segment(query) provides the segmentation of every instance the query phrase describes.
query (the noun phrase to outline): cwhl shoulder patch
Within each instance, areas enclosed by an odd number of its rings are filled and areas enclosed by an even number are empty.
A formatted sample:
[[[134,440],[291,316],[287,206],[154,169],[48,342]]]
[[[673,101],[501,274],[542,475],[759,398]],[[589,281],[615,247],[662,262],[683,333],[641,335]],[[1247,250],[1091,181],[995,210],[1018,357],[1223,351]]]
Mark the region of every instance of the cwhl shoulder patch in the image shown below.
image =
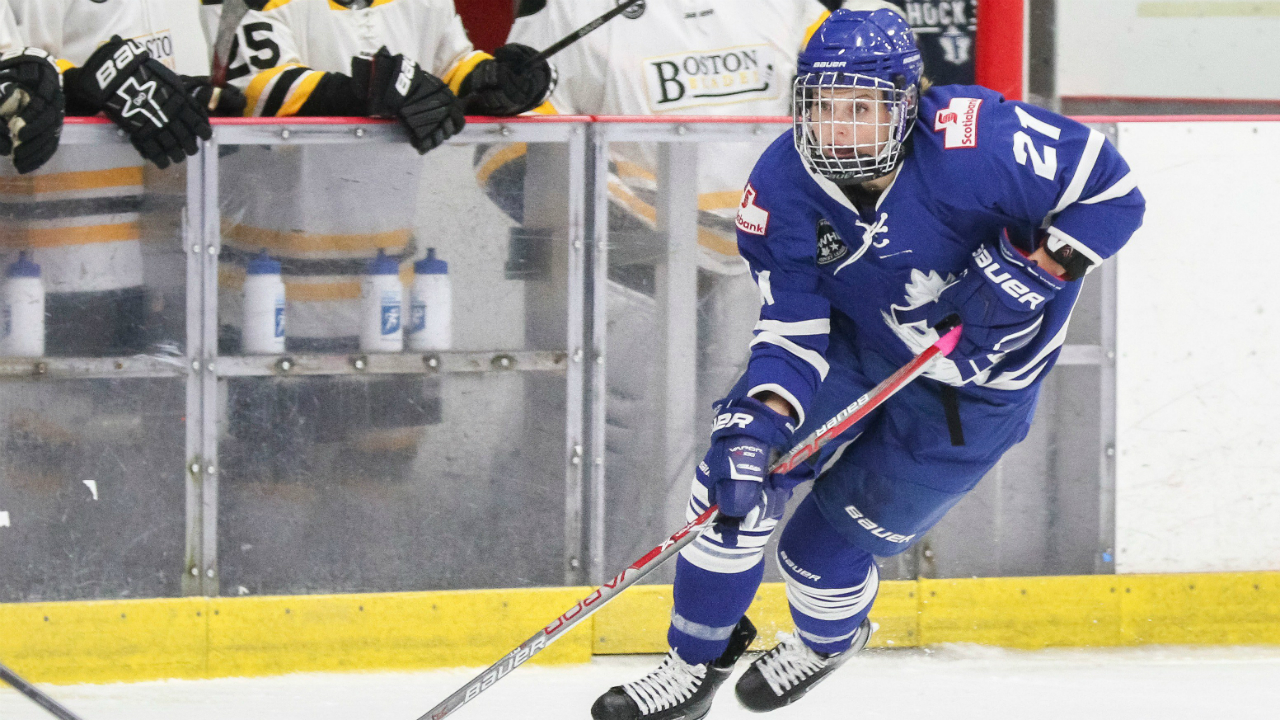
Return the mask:
[[[977,98],[953,98],[948,108],[938,110],[933,128],[934,132],[945,131],[944,144],[945,149],[968,149],[977,147],[978,121],[979,109],[983,101]]]
[[[837,261],[849,254],[849,248],[835,229],[825,218],[820,218],[816,226],[817,242],[817,265],[825,265]]]
[[[744,190],[743,197],[735,222],[737,228],[744,232],[762,236],[766,235],[770,213],[755,204],[757,192],[749,181]]]

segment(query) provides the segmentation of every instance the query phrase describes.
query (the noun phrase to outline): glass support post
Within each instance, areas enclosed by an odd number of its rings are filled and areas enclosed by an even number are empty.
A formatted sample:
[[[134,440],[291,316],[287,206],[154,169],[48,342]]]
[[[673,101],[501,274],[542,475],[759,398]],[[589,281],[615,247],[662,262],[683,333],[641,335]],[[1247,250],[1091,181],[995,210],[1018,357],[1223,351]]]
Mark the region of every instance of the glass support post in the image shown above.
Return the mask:
[[[669,140],[659,144],[657,230],[667,238],[666,254],[660,257],[656,280],[659,313],[658,324],[663,351],[664,366],[659,424],[663,428],[658,454],[663,480],[692,477],[699,438],[695,428],[697,387],[697,299],[698,269],[697,245],[698,195],[697,144]],[[674,134],[682,136],[682,126],[676,126]]]

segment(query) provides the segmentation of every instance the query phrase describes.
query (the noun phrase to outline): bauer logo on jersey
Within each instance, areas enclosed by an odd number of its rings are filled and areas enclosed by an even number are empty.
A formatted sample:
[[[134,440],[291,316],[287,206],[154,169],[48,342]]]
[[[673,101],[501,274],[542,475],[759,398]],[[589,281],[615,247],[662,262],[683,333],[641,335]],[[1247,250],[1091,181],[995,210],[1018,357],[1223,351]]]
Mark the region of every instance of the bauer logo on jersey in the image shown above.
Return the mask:
[[[816,227],[817,239],[817,265],[825,265],[837,261],[845,257],[849,251],[848,247],[835,229],[826,219],[822,218],[818,222]]]
[[[736,227],[743,232],[762,236],[766,234],[769,220],[769,212],[754,204],[758,193],[749,182],[744,190],[743,198],[736,219]]]
[[[656,113],[669,112],[695,107],[733,104],[780,97],[780,88],[774,77],[775,72],[774,49],[768,45],[762,44],[702,52],[683,53],[645,59],[643,63],[650,109]]]
[[[933,128],[935,132],[945,131],[944,145],[946,149],[977,148],[978,119],[979,111],[982,100],[973,98],[953,98],[948,108],[938,110]]]

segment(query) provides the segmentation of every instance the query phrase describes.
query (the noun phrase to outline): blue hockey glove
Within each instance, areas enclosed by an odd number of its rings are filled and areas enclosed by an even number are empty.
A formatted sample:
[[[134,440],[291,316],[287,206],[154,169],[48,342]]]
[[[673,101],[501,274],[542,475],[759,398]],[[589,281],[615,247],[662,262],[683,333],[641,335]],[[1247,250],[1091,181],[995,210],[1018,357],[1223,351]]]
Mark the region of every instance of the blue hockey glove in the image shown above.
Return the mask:
[[[774,411],[757,399],[748,397],[733,401],[722,407],[713,425],[711,444],[699,471],[707,476],[710,501],[719,505],[721,516],[741,519],[743,526],[751,527],[761,520],[781,517],[795,483],[780,482],[768,475],[768,467],[779,451],[785,451],[795,429],[793,420]]]
[[[948,356],[956,365],[965,383],[991,368],[1008,354],[1029,344],[1039,331],[1046,305],[1067,282],[1052,275],[1022,255],[1009,241],[1003,232],[997,242],[982,245],[970,257],[970,267],[954,282],[946,287],[928,316],[929,325],[934,326],[951,316],[957,316],[964,326],[957,348]]]

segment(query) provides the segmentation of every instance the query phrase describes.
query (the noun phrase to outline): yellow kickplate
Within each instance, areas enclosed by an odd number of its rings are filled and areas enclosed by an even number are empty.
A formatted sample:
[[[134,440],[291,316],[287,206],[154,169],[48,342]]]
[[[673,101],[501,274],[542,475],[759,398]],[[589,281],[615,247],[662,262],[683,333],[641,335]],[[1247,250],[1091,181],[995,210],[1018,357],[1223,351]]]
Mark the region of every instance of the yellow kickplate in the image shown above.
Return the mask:
[[[364,595],[272,597],[246,602],[242,599],[216,599],[210,602],[213,612],[209,628],[209,663],[211,676],[253,676],[289,672],[420,669],[437,667],[486,666],[496,661],[569,608],[590,591],[587,587],[526,590],[492,590]],[[588,662],[591,656],[590,623],[585,623],[534,657],[530,662],[547,664]]]
[[[0,604],[0,661],[30,681],[58,683],[93,683],[166,678],[198,678],[206,676],[206,642],[207,598],[45,603]]]
[[[1051,646],[1107,646],[1119,644],[1121,622],[1118,578],[1113,576],[1086,576],[943,580],[919,580],[920,604],[920,635],[922,644],[964,642],[1015,648],[1041,648]]]
[[[324,671],[411,670],[492,664],[585,597],[591,588],[562,588],[282,597],[166,599],[93,602],[0,604],[0,661],[32,681],[65,684],[268,675]],[[1055,577],[898,581],[882,583],[871,617],[878,626],[871,645],[895,647],[964,642],[1019,648],[1153,644],[1280,644],[1280,572],[1207,574]],[[671,585],[634,586],[531,660],[537,663],[581,663],[595,654],[664,653],[672,602]],[[759,629],[758,649],[772,645],[777,632],[793,630],[783,584],[762,585],[748,613]]]
[[[1280,644],[1280,573],[1222,573],[1218,574],[1120,576],[1124,624],[1123,631],[1129,644],[1180,644],[1259,645]]]
[[[0,604],[0,660],[31,681],[69,684],[270,675],[315,671],[398,670],[468,666],[483,667],[496,661],[587,595],[588,588],[541,589],[240,598],[206,598],[95,602]],[[592,652],[591,623],[585,622],[529,661],[544,664],[589,662]]]

